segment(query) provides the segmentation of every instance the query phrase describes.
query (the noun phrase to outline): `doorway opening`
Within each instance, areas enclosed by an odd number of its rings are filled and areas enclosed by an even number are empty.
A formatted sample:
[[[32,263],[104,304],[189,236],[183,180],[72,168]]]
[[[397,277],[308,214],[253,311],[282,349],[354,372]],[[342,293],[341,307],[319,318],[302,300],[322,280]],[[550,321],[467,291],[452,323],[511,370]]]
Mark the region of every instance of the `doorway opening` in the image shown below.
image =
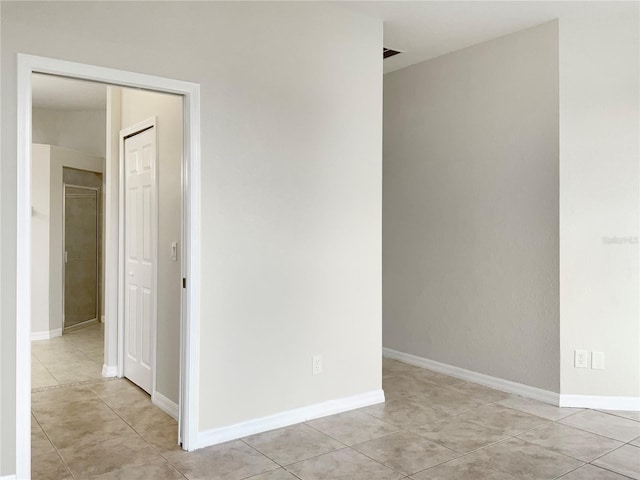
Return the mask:
[[[176,347],[179,378],[175,403],[160,394],[154,403],[164,410],[175,409],[175,415],[180,420],[178,434],[183,449],[190,450],[197,446],[197,419],[195,406],[197,397],[197,331],[199,314],[198,277],[199,246],[198,241],[199,203],[199,86],[195,84],[128,72],[26,55],[19,55],[18,68],[18,189],[17,326],[16,403],[17,407],[16,464],[18,478],[29,477],[31,464],[31,332],[32,316],[31,293],[33,255],[30,247],[32,238],[32,196],[38,193],[31,187],[32,130],[32,74],[39,73],[107,84],[119,89],[130,87],[179,97],[184,116],[180,120],[180,132],[184,139],[180,147],[178,207],[180,226],[178,238],[170,244],[171,259],[179,257],[178,310],[179,322],[177,330],[180,341]],[[69,294],[64,294],[64,317],[71,316],[71,302],[75,300],[77,313],[61,329],[82,329],[78,326],[98,322],[104,311],[105,317],[104,332],[105,346],[102,376],[125,376],[125,349],[123,343],[126,339],[123,298],[117,294],[124,286],[124,271],[113,267],[112,256],[119,257],[126,229],[123,218],[124,198],[124,165],[119,162],[115,176],[112,169],[104,169],[104,232],[99,232],[100,217],[99,204],[101,191],[70,181],[64,184],[64,212],[74,220],[84,217],[81,229],[93,231],[93,235],[85,234],[76,239],[65,230],[66,261],[70,260],[68,247],[81,245],[82,254],[75,250],[71,259],[82,265],[80,276],[84,279],[73,278],[73,264],[65,269],[65,279],[69,279]],[[151,288],[147,299],[143,293],[134,309],[129,301],[129,309],[143,312],[137,319],[146,315],[143,305],[152,305],[151,298],[157,294]],[[140,322],[130,335],[156,335],[149,323]],[[101,246],[106,253],[104,285],[100,284],[100,268]],[[138,211],[150,208],[144,193]],[[146,236],[143,231],[143,247],[155,243]],[[80,282],[87,291],[85,295],[73,290],[79,288]],[[100,290],[104,291],[104,310],[101,309]],[[152,339],[145,348],[154,347],[156,339]],[[149,393],[156,394],[154,381]],[[114,150],[124,149],[124,142]],[[155,352],[145,357],[151,359]]]

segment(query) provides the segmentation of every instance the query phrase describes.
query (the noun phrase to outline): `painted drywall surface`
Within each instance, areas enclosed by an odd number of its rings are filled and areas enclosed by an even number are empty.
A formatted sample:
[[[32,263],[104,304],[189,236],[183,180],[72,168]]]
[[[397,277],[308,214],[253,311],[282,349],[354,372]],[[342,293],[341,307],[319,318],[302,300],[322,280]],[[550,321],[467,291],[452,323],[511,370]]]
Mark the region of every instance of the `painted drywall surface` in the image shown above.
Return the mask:
[[[2,2],[2,219],[2,248],[3,468],[12,473],[14,453],[4,440],[12,441],[14,413],[13,369],[15,300],[16,51],[199,82],[202,101],[201,243],[202,247],[201,288],[199,424],[201,431],[328,400],[379,389],[381,385],[381,235],[382,23],[320,2],[193,2],[187,6],[179,2],[130,2],[125,10],[113,2],[56,3]],[[324,355],[324,374],[311,376],[311,356],[319,353]],[[47,30],[42,29],[40,19],[47,18]]]
[[[124,88],[122,92],[121,122],[122,130],[151,117],[156,116],[158,196],[158,239],[157,292],[158,305],[157,326],[157,343],[156,390],[177,404],[179,398],[181,279],[181,265],[179,254],[177,261],[172,260],[171,243],[178,242],[178,254],[182,251],[181,224],[182,192],[181,188],[182,176],[181,164],[183,152],[183,134],[182,97],[178,96]]]
[[[105,267],[104,274],[105,296],[102,298],[118,299],[118,247],[119,237],[117,228],[119,215],[119,133],[121,129],[121,107],[122,87],[108,86],[107,91],[107,117],[105,173],[104,177],[105,183],[105,229],[105,245],[103,263]],[[117,337],[117,302],[104,302],[105,322],[104,328],[105,336],[105,357],[104,364],[113,370],[117,368],[117,343],[109,340]]]
[[[553,22],[484,43],[385,75],[384,88],[383,248],[383,346],[466,369],[552,391],[559,392],[558,197],[558,24]]]
[[[105,157],[105,131],[106,114],[105,110],[63,110],[43,108],[32,108],[32,141],[36,143],[56,145],[102,157]]]
[[[51,329],[49,323],[49,307],[50,303],[49,286],[49,277],[50,247],[49,240],[50,218],[50,146],[34,144],[32,148],[32,232],[32,279],[31,283],[32,295],[31,307],[32,315],[31,329],[32,333],[49,332]]]
[[[640,59],[639,6],[637,2],[586,2],[578,10],[560,19],[560,207],[561,393],[568,394],[640,397],[640,301],[638,226],[640,212],[639,91],[640,87],[639,66]],[[605,352],[605,370],[576,369],[573,365],[573,349]]]

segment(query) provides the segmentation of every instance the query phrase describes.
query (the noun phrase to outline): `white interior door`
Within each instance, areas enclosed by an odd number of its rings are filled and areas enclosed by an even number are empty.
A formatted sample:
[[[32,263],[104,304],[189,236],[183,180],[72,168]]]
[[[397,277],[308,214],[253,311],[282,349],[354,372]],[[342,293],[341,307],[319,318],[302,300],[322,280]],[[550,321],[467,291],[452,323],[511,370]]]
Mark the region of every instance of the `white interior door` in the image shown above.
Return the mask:
[[[156,170],[156,137],[155,126],[126,138],[124,142],[124,264],[124,375],[147,392],[152,393],[154,371],[156,310],[156,298],[155,285],[157,229],[156,214],[157,203]]]

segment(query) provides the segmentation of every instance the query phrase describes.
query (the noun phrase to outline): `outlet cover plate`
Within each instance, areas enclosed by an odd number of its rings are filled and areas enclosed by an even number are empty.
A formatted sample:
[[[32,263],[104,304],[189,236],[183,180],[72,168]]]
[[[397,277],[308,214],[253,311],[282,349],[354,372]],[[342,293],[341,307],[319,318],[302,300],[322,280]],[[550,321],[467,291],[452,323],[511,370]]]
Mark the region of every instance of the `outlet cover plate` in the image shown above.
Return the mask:
[[[323,369],[322,360],[322,355],[313,355],[312,360],[312,374],[315,375],[321,374]]]
[[[604,352],[598,352],[594,351],[592,353],[591,368],[597,370],[602,370],[605,368],[604,365]]]
[[[577,368],[587,368],[588,366],[588,352],[585,350],[575,350],[574,355],[574,367]]]

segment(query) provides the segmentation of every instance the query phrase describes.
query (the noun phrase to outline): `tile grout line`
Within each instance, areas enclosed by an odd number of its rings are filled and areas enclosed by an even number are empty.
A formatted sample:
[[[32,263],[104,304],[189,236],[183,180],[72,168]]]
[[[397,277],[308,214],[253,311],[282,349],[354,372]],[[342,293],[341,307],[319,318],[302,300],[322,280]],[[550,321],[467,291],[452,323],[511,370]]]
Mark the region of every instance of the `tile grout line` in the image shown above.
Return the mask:
[[[30,393],[38,393],[53,390],[81,386],[89,386],[91,385],[105,383],[113,381],[120,380],[118,377],[100,377],[102,378],[91,379],[48,386],[42,387],[33,388]]]
[[[367,440],[363,442],[359,442],[353,445],[348,445],[341,441],[325,433],[310,425],[307,425],[320,433],[321,433],[343,444],[347,448],[353,451],[363,455],[373,461],[381,465],[405,476],[404,478],[409,477],[405,473],[398,470],[371,457],[365,453],[353,447],[359,444],[387,437],[391,435],[403,432],[409,432],[406,430],[402,429],[392,432]],[[342,450],[345,448],[340,448],[321,455],[324,455],[338,450]],[[402,428],[395,425],[389,424],[395,427]],[[311,458],[317,458],[316,456]],[[293,463],[299,463],[298,461]]]
[[[528,415],[543,419],[555,423],[585,431],[585,432],[600,436],[609,439],[624,443],[630,443],[617,439],[583,429],[583,428],[561,423],[563,421],[575,415],[589,411],[597,412],[633,422],[640,423],[630,418],[595,409],[584,408],[576,409],[578,410],[556,420],[551,419],[520,410],[516,408],[501,404],[501,403],[510,399],[505,399],[494,402],[484,404],[476,408],[480,408],[491,405],[500,404],[504,407]],[[498,390],[476,383],[463,380],[461,381],[469,383],[494,391],[501,392],[501,390]],[[411,394],[413,395],[404,396],[395,400],[406,399],[410,400],[413,398],[424,394]],[[450,417],[455,417],[475,409],[475,408],[471,408],[462,412],[451,415]],[[561,409],[562,408],[574,408],[572,407],[558,407],[544,402],[536,401],[542,404]],[[428,422],[415,428],[418,428],[432,423],[436,423],[442,420],[438,420],[433,422]],[[504,393],[513,397],[522,398],[526,398],[519,395],[511,394],[507,394],[507,392],[503,392]],[[415,366],[411,365],[418,369],[432,371],[423,367]],[[448,386],[435,385],[441,388],[448,388]]]
[[[63,456],[61,454],[58,447],[54,444],[44,428],[37,419],[34,412],[32,410],[32,421],[35,420],[38,425],[52,447],[55,453],[61,462],[73,479],[76,479],[75,475],[74,475]]]
[[[102,397],[89,386],[89,388],[93,394],[101,400],[106,406],[110,410],[119,418],[137,435],[155,451],[162,458],[166,458],[148,441],[143,437],[142,432],[137,429],[121,415],[110,405],[106,401],[103,397]],[[166,426],[164,425],[158,427],[158,429]],[[151,406],[155,407],[152,403]],[[113,437],[115,438],[121,438],[120,437]],[[166,425],[167,428],[170,425]]]
[[[620,449],[626,446],[628,446],[635,447],[632,445],[627,444],[629,443],[622,443],[622,444],[611,450],[595,458],[589,462],[588,463],[592,464],[596,461]],[[601,468],[606,468],[599,465],[596,465]]]
[[[400,426],[377,417],[359,409],[354,410],[360,412],[377,421],[398,428],[397,431],[386,433],[352,445],[348,445],[334,437],[311,425],[311,421],[298,423],[305,426],[343,446],[332,450],[287,464],[281,464],[246,441],[246,437],[237,439],[243,444],[275,464],[276,468],[247,477],[242,477],[246,480],[281,469],[297,479],[302,478],[289,470],[291,466],[346,449],[363,456],[384,467],[402,476],[403,479],[408,479],[412,476],[448,463],[455,462],[482,450],[491,448],[501,443],[513,440],[542,449],[556,456],[564,457],[577,461],[580,465],[553,478],[559,479],[575,471],[588,465],[612,472],[624,478],[628,477],[605,466],[593,465],[593,462],[626,446],[637,447],[631,444],[637,437],[626,442],[563,423],[568,418],[586,411],[594,411],[620,419],[638,423],[633,419],[594,409],[583,409],[554,420],[501,404],[509,398],[487,403],[452,414],[447,414],[443,418],[425,423],[417,426]],[[479,408],[487,407],[493,405],[498,405],[520,414],[539,419],[545,423],[508,436],[502,439],[466,453],[461,453],[439,442],[423,436],[410,429],[417,429],[442,422],[449,422],[460,416]],[[360,444],[382,439],[397,433],[409,433],[420,437],[430,443],[438,445],[454,453],[456,457],[430,466],[425,469],[408,475],[362,452],[355,447]],[[542,446],[522,438],[519,436],[552,425],[556,425],[580,431],[606,439],[618,442],[618,446],[602,454],[588,462]],[[178,455],[191,453],[189,452],[168,452],[166,457],[143,436],[143,431],[150,431],[156,428],[155,423],[151,430],[138,430],[121,416],[103,397],[93,389],[103,382],[90,380],[81,383],[113,413],[129,427],[158,457],[176,470],[184,478],[188,479],[187,474],[178,468],[170,459]],[[40,427],[51,444],[61,461],[72,477],[76,478],[69,468],[59,451],[51,441],[34,414],[33,419]],[[508,471],[493,467],[486,461],[482,461],[490,471],[503,472],[512,475]],[[419,399],[411,400],[411,397],[417,397],[426,394],[416,394],[396,399],[420,403]],[[111,470],[117,472],[142,465],[147,465],[150,461]],[[462,394],[453,389],[433,383],[434,387],[451,391]],[[50,387],[44,387],[44,391],[69,386],[68,384]],[[485,425],[480,421],[468,420],[472,423],[485,427],[491,427],[491,425]],[[496,390],[489,387],[481,386],[489,390]],[[157,429],[163,428],[161,424]],[[114,437],[119,438],[125,435]]]
[[[32,356],[36,358],[36,359],[42,366],[47,373],[52,377],[54,381],[56,381],[59,386],[59,381],[50,371],[46,366],[43,361],[38,358],[36,354],[32,353]],[[33,373],[33,365],[32,367],[32,375]]]
[[[614,412],[609,410],[595,409],[590,409],[604,414],[610,415],[628,420],[630,420],[639,424],[640,424],[640,420],[637,420],[633,418],[628,418],[630,417],[626,416],[616,413],[612,413]],[[632,410],[631,410],[631,412],[636,412]]]
[[[317,428],[307,422],[304,422],[306,425],[320,433],[327,436],[332,439],[348,447],[352,447],[357,444],[362,443],[391,435],[399,432],[404,430],[400,427],[376,418],[371,416],[371,417],[388,425],[400,429],[395,431],[383,434],[372,438],[363,442],[358,442],[352,445],[349,445],[344,442]],[[348,413],[347,411],[342,413]],[[314,420],[319,420],[318,418]]]
[[[558,480],[582,468],[586,465],[588,465],[588,463],[584,463],[584,464],[579,466],[574,469],[573,469],[568,472],[563,473],[558,476],[554,477],[554,479],[552,480]]]
[[[92,385],[104,384],[105,382],[121,380],[117,378],[108,379],[98,378],[66,383],[61,383],[58,379],[47,367],[45,363],[34,353],[35,359],[42,364],[43,367],[59,384],[33,389],[31,394],[67,388],[83,387],[90,396],[98,399],[103,406],[117,418],[130,428],[129,432],[114,436],[101,441],[106,441],[135,435],[147,445],[158,458],[151,461],[114,469],[112,472],[120,471],[125,469],[147,464],[160,459],[166,462],[170,465],[175,468],[160,452],[143,436],[142,432],[137,429],[121,415],[99,394],[92,387]],[[51,446],[56,455],[72,478],[76,479],[75,474],[70,470],[69,466],[61,452],[61,449],[56,446],[38,420],[32,408],[32,421],[35,421]],[[69,348],[72,353],[77,354],[84,361],[88,360],[97,365],[97,363],[72,341],[67,341],[64,348]],[[87,444],[100,442],[88,442],[81,445],[74,445],[74,447],[81,448]],[[176,469],[184,479],[183,473]]]
[[[163,460],[173,467],[177,471],[186,478],[183,472],[176,467],[170,460],[170,456],[178,455],[180,452],[175,453],[174,455],[166,456],[161,453],[153,444],[144,437],[142,433],[137,429],[114,409],[101,395],[96,392],[89,385],[89,388],[93,394],[97,397],[119,418],[144,442]],[[123,380],[123,379],[115,377],[114,380]],[[113,471],[118,471],[123,469],[117,469]],[[157,428],[164,428],[164,425]],[[113,437],[116,438],[120,438],[123,436]],[[129,468],[132,466],[124,467],[125,468]],[[132,435],[131,433],[126,435]],[[166,425],[167,427],[171,425]]]
[[[338,448],[316,455],[306,458],[295,461],[288,464],[283,464],[277,461],[255,447],[250,444],[244,439],[249,437],[245,437],[237,439],[249,447],[262,455],[280,467],[286,469],[287,466],[290,465],[315,458],[333,452],[340,450],[346,447],[348,447],[340,442],[343,446],[343,447]],[[287,426],[282,428],[288,428]]]
[[[407,478],[419,472],[415,472],[408,475],[382,462],[371,457],[365,453],[355,448],[356,445],[369,442],[374,440],[378,440],[399,433],[411,433],[417,435],[425,440],[447,449],[460,456],[453,459],[448,460],[442,463],[445,463],[456,459],[463,455],[456,451],[450,448],[426,438],[416,433],[411,431],[407,428],[392,424],[371,415],[368,415],[372,418],[392,426],[399,428],[399,430],[381,435],[362,442],[359,442],[353,445],[344,445],[348,448],[363,455],[379,464],[391,469],[403,475]],[[344,443],[328,434],[319,430],[309,424],[310,427],[327,436],[341,443]]]
[[[553,422],[560,425],[572,428],[601,437],[606,438],[606,439],[616,441],[621,443],[624,444],[629,443],[622,440],[618,439],[601,434],[593,432],[594,431],[587,430],[579,426],[577,426],[561,423],[563,422],[557,421],[559,422]],[[630,440],[633,441],[634,439]],[[585,410],[588,411],[590,410]]]
[[[40,362],[42,366],[46,371],[57,383],[59,385],[61,384],[60,380],[51,372],[47,366],[44,361],[42,361],[35,353],[33,354],[36,358],[39,362]]]
[[[562,423],[560,422],[570,417],[586,411],[594,411],[613,416],[626,420],[635,421],[626,417],[607,412],[603,412],[595,409],[581,409],[568,415],[555,420],[553,420],[510,407],[502,404],[503,407],[511,409],[527,415],[530,415],[547,421],[551,424],[555,424],[583,431],[592,435],[594,435],[621,443],[622,444],[613,449],[588,462],[585,461],[562,453],[551,450],[520,438],[518,436],[543,427],[543,425],[530,429],[489,445],[485,446],[463,455],[461,458],[470,454],[486,448],[509,439],[517,439],[526,443],[531,444],[555,454],[560,455],[583,463],[575,469],[564,473],[555,478],[560,478],[586,465],[592,465],[592,462],[621,448],[626,445],[630,445],[630,443],[636,439],[632,439],[628,442],[626,442],[585,430],[579,427]],[[598,464],[597,468],[603,468],[616,474],[626,477],[618,472],[601,467]],[[438,423],[436,422],[430,422],[428,423],[416,428],[420,428],[429,424],[430,423]],[[497,402],[493,402],[492,404],[500,404],[501,400]],[[559,409],[563,407],[555,407]],[[539,402],[544,404],[546,402]],[[484,388],[490,388],[489,386]]]
[[[166,460],[148,441],[123,418],[99,395],[88,385],[87,386],[89,392],[98,399],[117,417],[127,425],[131,429],[133,433],[129,432],[121,435],[117,435],[100,441],[101,442],[117,439],[129,436],[133,437],[134,435],[140,438],[145,443],[161,458]],[[67,463],[59,448],[49,439],[49,440],[57,454],[74,479],[76,478]],[[130,465],[112,470],[111,472],[119,471],[124,469],[147,464],[142,462],[142,464]],[[80,448],[92,443],[100,443],[98,442],[89,442],[79,445],[74,445],[74,449],[76,447]],[[40,425],[47,438],[49,438],[44,428]],[[72,447],[64,447],[68,449]]]
[[[354,448],[351,448],[355,451],[380,464],[392,470],[405,476],[405,478],[416,474],[429,469],[457,459],[462,457],[459,453],[449,448],[442,446],[452,452],[458,456],[448,460],[435,464],[431,466],[426,469],[421,470],[417,472],[413,472],[407,475],[406,473],[399,470],[375,459],[363,452]]]
[[[55,450],[56,448],[56,453],[58,457],[65,467],[73,479],[77,479],[76,475],[74,473],[69,466],[67,462],[62,455],[59,450],[54,446]]]
[[[625,445],[624,443],[619,441],[620,440],[613,439],[584,430],[567,425],[556,422],[551,422],[554,424],[569,428],[573,428],[582,432],[609,440],[615,441],[621,444],[591,460],[587,461],[567,454],[561,453],[539,445],[535,443],[525,439],[520,439],[519,436],[544,427],[544,425],[527,431],[519,434],[513,438],[518,438],[523,441],[529,444],[537,446],[558,454],[583,462],[587,464],[599,458],[612,452]]]
[[[625,474],[612,470],[608,467],[607,466],[595,465],[591,463],[588,463],[588,465],[613,473],[625,479],[628,479],[633,480],[632,477],[629,477]]]

